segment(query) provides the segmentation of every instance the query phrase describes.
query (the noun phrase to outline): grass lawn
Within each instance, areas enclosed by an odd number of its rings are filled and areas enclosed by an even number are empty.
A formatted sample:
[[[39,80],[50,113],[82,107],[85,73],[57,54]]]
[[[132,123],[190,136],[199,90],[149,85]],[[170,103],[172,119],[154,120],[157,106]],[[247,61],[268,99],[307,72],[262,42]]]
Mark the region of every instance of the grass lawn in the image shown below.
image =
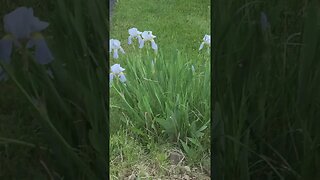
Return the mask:
[[[126,86],[116,81],[110,89],[110,122],[111,138],[110,142],[111,170],[111,176],[115,179],[134,176],[143,179],[169,179],[194,177],[198,179],[204,179],[209,178],[210,160],[210,134],[207,122],[210,118],[210,56],[206,47],[200,52],[199,47],[205,34],[210,34],[210,0],[175,1],[161,0],[139,0],[135,1],[129,0],[120,0],[115,4],[110,31],[110,38],[119,40],[126,54],[119,53],[119,59],[113,59],[110,55],[110,65],[118,63],[124,68],[127,81]],[[129,35],[127,30],[134,27],[141,31],[152,31],[159,49],[156,55],[146,42],[144,49],[139,49],[137,41],[133,41],[132,45],[128,45],[127,40]],[[170,119],[172,114],[178,113],[176,130],[171,129],[174,125]],[[197,137],[196,132],[202,133],[202,129],[205,135]],[[174,163],[175,158],[182,159],[180,163]],[[198,145],[192,145],[188,138]],[[170,124],[164,126],[159,121]],[[193,65],[195,72],[191,71]]]
[[[214,179],[238,180],[257,179],[297,179],[301,180],[320,179],[319,171],[320,117],[320,23],[319,2],[315,0],[306,1],[294,0],[235,0],[231,1],[217,0],[211,6],[209,0],[118,0],[113,13],[110,38],[119,39],[126,54],[119,52],[119,59],[110,58],[110,65],[119,64],[124,68],[122,74],[115,74],[111,85],[107,84],[110,66],[106,58],[109,52],[103,45],[107,38],[108,20],[107,4],[100,0],[47,0],[1,0],[0,19],[20,6],[33,7],[33,17],[24,9],[22,14],[17,14],[0,23],[0,66],[9,77],[8,81],[0,81],[0,179],[42,179],[94,180],[107,179],[106,161],[110,161],[110,179],[208,179],[210,175]],[[128,29],[133,27],[141,31],[152,31],[159,50],[155,52],[147,41],[141,50],[136,39],[128,46]],[[205,34],[209,34],[213,27],[212,53],[206,46],[199,50]],[[10,56],[11,64],[3,63],[7,58],[8,42],[16,41]],[[55,59],[46,65],[40,63],[39,58],[47,59],[49,50]],[[210,8],[215,7],[214,26],[210,27]],[[110,142],[108,147],[106,128],[110,121]],[[26,48],[27,41],[40,43],[33,48]],[[34,17],[49,23],[48,28],[38,22]],[[212,157],[214,172],[210,172],[210,157]],[[9,33],[4,31],[5,24],[8,28]],[[110,151],[110,160],[105,154]],[[211,86],[211,73],[214,78]],[[211,96],[215,103],[210,104]],[[26,32],[31,29],[37,33]],[[45,39],[48,49],[43,45]],[[211,121],[214,128],[209,129]],[[106,103],[109,98],[111,107]],[[210,151],[211,143],[214,151]]]

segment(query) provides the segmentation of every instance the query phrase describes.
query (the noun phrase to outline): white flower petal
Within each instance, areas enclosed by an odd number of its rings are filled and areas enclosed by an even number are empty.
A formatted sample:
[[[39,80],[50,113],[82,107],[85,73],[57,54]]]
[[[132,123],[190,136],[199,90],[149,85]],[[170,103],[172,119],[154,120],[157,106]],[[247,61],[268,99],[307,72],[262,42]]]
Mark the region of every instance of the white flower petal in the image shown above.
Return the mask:
[[[142,37],[145,41],[149,41],[157,37],[153,35],[152,32],[153,31],[145,31],[141,34]]]
[[[112,46],[114,49],[118,49],[119,48],[121,44],[119,40],[114,39],[113,42]]]
[[[119,57],[118,53],[118,49],[114,49],[114,53],[113,57],[114,59],[118,59]]]
[[[141,35],[142,37],[142,38],[146,39],[148,35],[148,31],[144,31],[144,33],[143,31]]]
[[[128,43],[129,45],[132,44],[132,37],[130,35],[128,38]]]
[[[208,45],[210,45],[211,41],[211,36],[209,35],[205,35],[203,39],[204,43]]]
[[[137,28],[132,28],[128,30],[129,34],[132,36],[136,36],[142,33],[140,31],[139,32]]]
[[[143,41],[140,35],[138,36],[137,36],[139,44],[140,44],[141,41]]]
[[[120,66],[120,64],[113,64],[115,65],[111,66],[111,72],[115,74],[118,74],[125,70],[125,69]]]
[[[126,78],[124,74],[122,73],[120,73],[119,76],[120,81],[123,83],[126,81]]]
[[[125,54],[125,52],[123,48],[121,47],[119,48],[122,53]]]
[[[143,48],[144,46],[144,40],[142,40],[138,43],[140,44],[139,48]]]
[[[114,55],[112,56],[116,59],[119,57],[118,52],[119,49],[124,55],[125,53],[122,47],[121,48],[121,44],[119,40],[115,39],[110,39],[110,47],[109,51],[112,52],[113,49],[114,51]]]
[[[199,49],[200,50],[203,48],[204,44],[204,42],[202,42]]]
[[[134,34],[136,28],[132,28],[128,30],[128,32],[130,35]]]
[[[111,87],[114,77],[113,73],[110,73],[109,76],[109,83],[110,87]]]
[[[152,49],[157,50],[158,48],[158,47],[154,40],[152,40],[151,43]]]
[[[113,40],[114,39],[110,39],[109,42],[109,52],[112,52]]]
[[[109,76],[109,80],[111,83],[114,77],[113,73],[110,73]]]

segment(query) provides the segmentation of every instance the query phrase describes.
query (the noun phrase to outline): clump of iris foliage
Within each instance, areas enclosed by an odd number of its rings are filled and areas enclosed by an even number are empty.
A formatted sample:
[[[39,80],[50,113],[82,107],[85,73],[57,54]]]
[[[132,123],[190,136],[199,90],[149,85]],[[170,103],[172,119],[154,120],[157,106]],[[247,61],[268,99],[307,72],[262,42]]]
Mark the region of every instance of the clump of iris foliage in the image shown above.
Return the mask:
[[[1,134],[0,140],[1,146],[5,145],[6,153],[2,158],[15,153],[8,152],[8,146],[25,146],[26,149],[35,148],[38,152],[35,159],[41,164],[42,171],[51,179],[107,179],[107,155],[108,150],[107,133],[107,83],[108,79],[106,54],[107,50],[104,46],[104,42],[107,38],[108,20],[108,10],[106,1],[91,0],[93,1],[77,0],[66,1],[59,0],[55,1],[18,1],[14,3],[10,1],[1,1],[1,38],[0,44],[1,80],[1,89],[10,87],[21,92],[21,98],[25,98],[24,107],[30,111],[30,117],[29,122],[38,123],[41,132],[41,141],[28,142],[23,139],[14,139]],[[0,174],[4,179],[17,178],[19,174],[6,174],[10,170],[6,170],[4,165],[4,170]],[[8,93],[4,96],[15,96]],[[23,178],[28,178],[27,172]],[[17,125],[16,129],[23,129]]]
[[[213,93],[214,107],[213,118],[213,163],[214,168],[213,179],[235,179],[239,180],[256,179],[319,179],[320,147],[319,121],[320,117],[320,65],[319,61],[320,53],[320,16],[319,1],[313,0],[308,1],[286,0],[253,1],[237,0],[229,1],[220,0],[214,1],[213,34],[215,38],[213,42]]]
[[[183,149],[188,163],[193,164],[200,163],[201,158],[210,153],[210,116],[211,112],[210,105],[210,45],[210,35],[204,35],[210,33],[210,23],[209,19],[210,11],[208,1],[201,1],[198,5],[196,1],[185,2],[179,1],[171,3],[161,2],[162,6],[154,11],[150,9],[156,9],[156,1],[149,2],[141,1],[136,3],[148,3],[141,12],[144,14],[135,16],[136,12],[126,8],[130,6],[132,2],[123,2],[119,1],[116,6],[115,13],[112,19],[110,49],[110,70],[112,81],[110,92],[110,121],[111,133],[124,129],[144,146],[146,152],[150,146],[155,144],[170,143]],[[183,13],[189,9],[205,9],[202,14],[187,18],[193,29],[188,29],[188,24],[182,23],[183,16],[175,11],[178,6]],[[196,26],[196,18],[205,23],[200,26]],[[179,4],[187,5],[180,8]],[[175,27],[178,23],[182,27]],[[164,19],[170,20],[164,23]],[[182,41],[184,43],[176,43]]]

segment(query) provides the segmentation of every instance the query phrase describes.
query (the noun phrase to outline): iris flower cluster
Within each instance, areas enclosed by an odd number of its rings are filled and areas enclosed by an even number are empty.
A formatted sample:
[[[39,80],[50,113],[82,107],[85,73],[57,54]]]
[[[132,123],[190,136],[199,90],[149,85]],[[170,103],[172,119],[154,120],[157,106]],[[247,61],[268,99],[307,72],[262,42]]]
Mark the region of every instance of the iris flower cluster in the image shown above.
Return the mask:
[[[153,48],[155,52],[156,51],[158,50],[158,47],[154,40],[157,37],[152,34],[152,31],[147,31],[141,32],[136,28],[132,28],[128,30],[130,36],[128,38],[128,44],[130,45],[132,43],[132,39],[134,38],[138,39],[139,44],[139,48],[143,48],[146,41],[151,43],[152,50]]]
[[[139,48],[143,48],[146,42],[150,42],[151,43],[151,47],[156,53],[158,49],[158,46],[154,40],[156,36],[152,34],[152,31],[146,31],[142,32],[137,29],[137,28],[133,27],[128,30],[129,35],[128,39],[128,43],[130,46],[133,42],[133,40],[137,40],[139,44]],[[126,80],[125,76],[123,72],[125,69],[120,66],[120,64],[114,64],[111,68],[111,72],[109,76],[109,79],[111,83],[115,77],[119,77],[120,80],[123,84]],[[113,56],[114,60],[119,58],[118,51],[121,51],[124,55],[125,53],[123,49],[119,40],[115,39],[110,39],[110,47],[109,51],[110,53],[114,52]],[[206,34],[203,39],[203,41],[200,45],[199,51],[205,47],[203,46],[208,46],[208,51],[210,50],[211,42],[211,36]],[[194,74],[195,70],[193,64],[191,68]]]
[[[136,39],[137,39],[139,44],[139,48],[143,48],[146,41],[151,43],[152,50],[153,48],[155,52],[156,51],[158,50],[158,45],[155,43],[154,38],[155,40],[156,36],[152,34],[152,31],[147,31],[141,32],[136,28],[132,28],[128,30],[129,35],[128,40],[128,44],[131,45],[133,40]],[[115,39],[110,39],[109,42],[109,52],[112,53],[113,51],[113,57],[114,59],[118,59],[119,57],[118,53],[119,49],[124,55],[125,53],[125,52],[121,46],[121,42],[119,40]]]
[[[151,47],[156,53],[158,49],[158,47],[154,40],[157,37],[152,34],[152,31],[147,31],[141,32],[136,28],[132,28],[128,30],[129,35],[128,40],[128,44],[131,45],[134,39],[137,39],[139,44],[139,48],[143,48],[145,44],[145,42],[149,42],[151,43]],[[118,77],[123,84],[126,80],[125,76],[123,72],[126,69],[124,69],[119,65],[121,64],[114,64],[111,68],[111,74],[110,72],[109,79],[110,83],[112,83],[114,78],[114,77]],[[121,51],[124,55],[125,53],[124,49],[121,47],[121,43],[119,40],[115,39],[110,39],[109,44],[109,52],[112,53],[113,51],[113,58],[118,60],[119,56],[118,51]]]

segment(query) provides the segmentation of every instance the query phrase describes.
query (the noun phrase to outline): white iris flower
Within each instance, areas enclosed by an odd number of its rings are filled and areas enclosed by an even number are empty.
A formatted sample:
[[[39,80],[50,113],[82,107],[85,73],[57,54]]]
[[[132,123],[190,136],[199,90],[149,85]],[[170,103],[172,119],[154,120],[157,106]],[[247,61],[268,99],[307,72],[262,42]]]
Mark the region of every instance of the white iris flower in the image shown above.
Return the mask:
[[[138,29],[136,28],[132,28],[128,30],[130,36],[128,38],[128,43],[129,45],[132,44],[132,39],[134,38],[138,39],[139,43],[139,45],[142,40],[141,36],[142,32],[138,31]]]
[[[209,35],[205,35],[203,39],[203,41],[200,46],[199,50],[200,50],[205,46],[203,45],[207,45],[209,48],[211,45],[211,36]]]
[[[144,31],[141,35],[143,39],[142,40],[140,43],[140,44],[139,48],[143,48],[144,47],[144,43],[148,41],[152,42],[151,43],[152,50],[153,48],[156,52],[158,49],[158,47],[154,40],[154,38],[155,38],[157,37],[152,34],[152,31]]]
[[[121,48],[121,44],[119,40],[115,39],[110,39],[109,44],[109,52],[112,52],[112,50],[114,51],[113,58],[117,59],[119,58],[118,51],[119,49],[124,55],[125,53],[122,47]]]
[[[111,66],[111,73],[109,74],[109,78],[110,84],[111,84],[114,78],[114,77],[118,77],[121,82],[124,83],[126,80],[126,78],[123,72],[125,69],[120,66],[120,64],[113,64],[115,65]]]

